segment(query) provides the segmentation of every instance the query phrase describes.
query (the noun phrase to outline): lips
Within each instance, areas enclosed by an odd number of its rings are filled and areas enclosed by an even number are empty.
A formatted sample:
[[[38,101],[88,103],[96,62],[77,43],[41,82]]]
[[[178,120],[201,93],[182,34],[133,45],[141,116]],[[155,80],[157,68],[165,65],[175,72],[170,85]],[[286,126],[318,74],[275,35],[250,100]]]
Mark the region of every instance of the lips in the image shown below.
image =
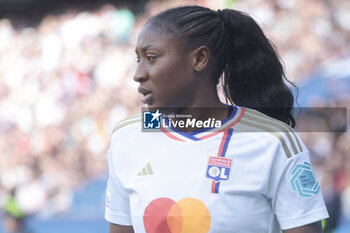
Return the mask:
[[[141,102],[145,104],[150,104],[151,100],[152,93],[151,90],[148,89],[144,87],[140,86],[138,89],[138,91],[141,95]]]

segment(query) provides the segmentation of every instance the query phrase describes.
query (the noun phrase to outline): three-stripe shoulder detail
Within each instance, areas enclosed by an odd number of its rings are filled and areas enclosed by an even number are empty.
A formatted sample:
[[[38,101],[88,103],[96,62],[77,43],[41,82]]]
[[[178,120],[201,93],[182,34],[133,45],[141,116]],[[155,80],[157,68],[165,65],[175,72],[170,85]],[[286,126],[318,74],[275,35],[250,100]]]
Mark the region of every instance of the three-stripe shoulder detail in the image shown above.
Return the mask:
[[[271,134],[279,140],[284,150],[286,155],[288,158],[301,152],[303,152],[303,149],[299,139],[292,128],[283,122],[280,121],[266,115],[255,110],[250,109],[246,109],[245,116],[241,119],[240,123],[249,127],[255,128],[258,131],[267,132]],[[292,150],[291,151],[288,145],[290,145]]]
[[[112,131],[112,134],[118,130],[126,126],[137,123],[141,123],[141,114],[138,114],[134,115],[123,120],[117,123],[114,127]]]

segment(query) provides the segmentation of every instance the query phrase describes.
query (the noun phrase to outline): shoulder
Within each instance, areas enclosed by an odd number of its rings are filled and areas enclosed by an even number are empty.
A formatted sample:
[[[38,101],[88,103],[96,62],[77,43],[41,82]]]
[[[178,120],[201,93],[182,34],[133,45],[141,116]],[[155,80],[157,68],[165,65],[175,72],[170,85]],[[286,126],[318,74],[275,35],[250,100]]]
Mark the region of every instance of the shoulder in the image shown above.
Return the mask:
[[[124,119],[118,122],[113,128],[111,135],[109,149],[113,144],[113,147],[122,143],[123,142],[125,142],[134,135],[141,132],[141,119],[142,121],[141,113],[134,115]]]
[[[125,130],[134,128],[140,126],[141,120],[142,120],[141,113],[139,113],[124,119],[120,121],[114,126],[112,131],[112,135],[118,132],[123,131]]]
[[[243,108],[244,114],[237,125],[237,131],[253,133],[254,138],[257,138],[261,141],[268,146],[272,144],[276,145],[282,149],[286,157],[289,158],[295,155],[307,150],[296,131],[285,123],[253,109],[247,108]]]

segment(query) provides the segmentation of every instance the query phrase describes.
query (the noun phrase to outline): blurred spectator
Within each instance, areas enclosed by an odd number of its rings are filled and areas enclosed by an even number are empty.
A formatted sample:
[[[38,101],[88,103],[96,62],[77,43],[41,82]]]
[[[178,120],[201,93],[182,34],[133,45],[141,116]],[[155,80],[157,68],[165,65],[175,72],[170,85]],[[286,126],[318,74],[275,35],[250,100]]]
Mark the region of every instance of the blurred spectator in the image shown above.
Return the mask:
[[[26,229],[25,222],[26,215],[21,208],[19,204],[15,195],[15,189],[12,189],[7,199],[5,205],[5,216],[3,221],[5,228],[6,229],[8,233],[28,233],[30,232]]]

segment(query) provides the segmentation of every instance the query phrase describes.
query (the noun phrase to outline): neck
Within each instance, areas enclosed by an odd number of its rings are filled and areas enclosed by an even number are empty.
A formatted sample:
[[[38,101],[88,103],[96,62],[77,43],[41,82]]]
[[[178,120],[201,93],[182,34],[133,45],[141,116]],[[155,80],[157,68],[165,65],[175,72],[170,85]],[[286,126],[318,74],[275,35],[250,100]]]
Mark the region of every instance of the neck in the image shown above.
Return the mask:
[[[208,82],[200,82],[193,95],[192,101],[189,102],[185,108],[181,108],[179,112],[186,112],[191,113],[194,109],[198,109],[199,108],[204,110],[205,111],[201,111],[203,116],[203,118],[213,117],[217,117],[221,120],[226,118],[227,114],[224,114],[220,116],[221,111],[217,112],[218,109],[226,109],[225,113],[227,110],[228,106],[222,103],[218,95],[216,86],[210,83],[209,82],[210,78],[207,78]]]
[[[217,91],[215,86],[212,88],[208,88],[209,85],[206,85],[205,88],[198,88],[194,93],[192,101],[187,104],[186,107],[180,108],[174,108],[170,114],[177,115],[181,118],[185,116],[186,117],[190,116],[190,118],[195,118],[195,119],[204,121],[212,118],[216,120],[222,120],[226,119],[228,115],[229,107],[221,102],[218,96]],[[197,129],[193,128],[191,129],[182,129],[184,132],[189,132]]]

